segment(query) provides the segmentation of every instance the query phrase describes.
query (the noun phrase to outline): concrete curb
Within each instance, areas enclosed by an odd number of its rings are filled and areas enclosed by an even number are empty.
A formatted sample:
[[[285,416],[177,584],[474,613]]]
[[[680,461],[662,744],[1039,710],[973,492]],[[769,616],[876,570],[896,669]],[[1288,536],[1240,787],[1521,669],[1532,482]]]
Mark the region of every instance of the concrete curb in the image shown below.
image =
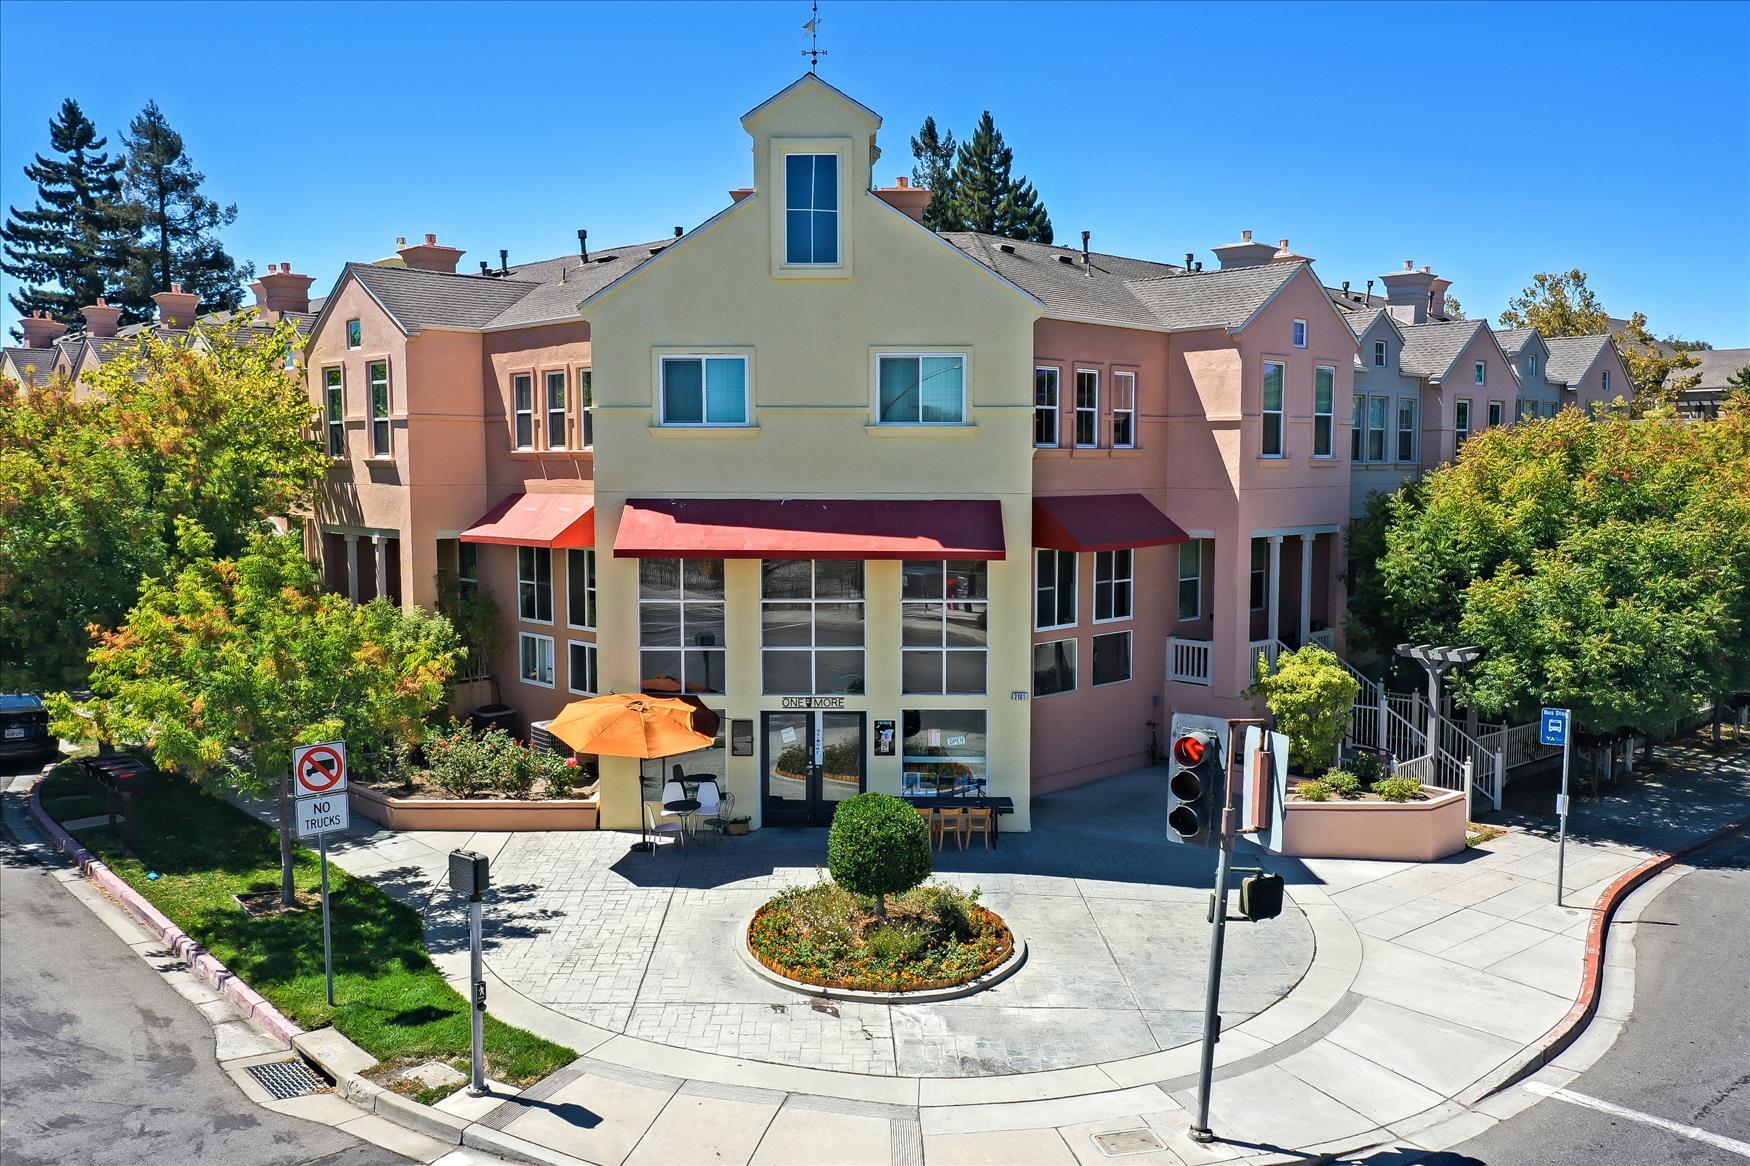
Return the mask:
[[[60,761],[46,765],[31,786],[27,805],[33,821],[54,846],[78,867],[82,874],[125,908],[165,944],[173,954],[190,966],[270,1036],[287,1046],[306,1032],[222,964],[56,823],[41,805],[42,784]]]
[[[998,965],[966,982],[941,988],[888,992],[837,988],[810,984],[784,976],[763,964],[751,951],[748,935],[754,915],[740,927],[737,950],[744,964],[757,976],[775,986],[815,999],[830,999],[862,1003],[887,1004],[929,1003],[963,998],[996,985],[1009,978],[1027,961],[1027,943],[1010,929],[1012,948],[1010,955]]]

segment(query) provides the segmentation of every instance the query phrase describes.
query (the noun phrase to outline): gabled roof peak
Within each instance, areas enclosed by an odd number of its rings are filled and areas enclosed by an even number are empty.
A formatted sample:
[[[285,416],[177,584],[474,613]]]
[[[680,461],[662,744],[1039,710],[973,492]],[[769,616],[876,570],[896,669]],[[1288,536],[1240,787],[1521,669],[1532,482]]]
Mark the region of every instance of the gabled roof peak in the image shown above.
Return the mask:
[[[819,77],[817,73],[809,72],[765,100],[742,116],[740,124],[751,132],[752,125],[770,111],[798,94],[811,89],[817,89],[826,92],[854,109],[872,122],[872,128],[878,128],[882,123],[882,117],[868,107]]]

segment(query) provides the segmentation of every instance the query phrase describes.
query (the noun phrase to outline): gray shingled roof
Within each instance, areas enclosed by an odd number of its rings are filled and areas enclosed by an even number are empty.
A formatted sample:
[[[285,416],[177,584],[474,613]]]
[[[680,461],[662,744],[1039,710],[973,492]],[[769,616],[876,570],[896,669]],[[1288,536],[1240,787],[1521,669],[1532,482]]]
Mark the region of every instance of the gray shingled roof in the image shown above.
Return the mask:
[[[1544,371],[1546,380],[1569,385],[1577,384],[1610,341],[1608,336],[1600,334],[1587,336],[1546,338],[1544,342],[1549,353]]]
[[[1531,326],[1511,329],[1494,329],[1494,335],[1505,353],[1510,356],[1518,355],[1529,338],[1536,332]]]
[[[586,264],[578,254],[512,267],[508,279],[536,281],[539,285],[527,295],[502,311],[485,326],[492,328],[512,327],[576,318],[578,306],[582,301],[650,259],[677,240],[672,236],[661,240],[592,251]]]
[[[1702,350],[1689,353],[1700,361],[1699,367],[1668,372],[1668,379],[1676,379],[1698,374],[1701,378],[1689,392],[1724,392],[1728,378],[1740,369],[1750,365],[1750,348]]]
[[[1368,330],[1385,313],[1385,309],[1381,307],[1364,308],[1356,307],[1355,310],[1345,313],[1346,321],[1357,339],[1365,335]]]
[[[7,347],[5,353],[21,376],[30,378],[34,382],[46,382],[51,375],[58,353],[56,348]]]
[[[429,327],[442,328],[478,329],[539,286],[531,281],[473,275],[464,275],[363,263],[349,263],[345,267],[410,335]]]
[[[1406,374],[1436,379],[1444,379],[1461,352],[1485,325],[1482,321],[1455,321],[1401,326],[1404,342],[1399,361],[1400,370]]]
[[[1292,278],[1310,265],[1305,261],[1288,261],[1135,282],[1129,285],[1134,294],[1147,305],[1160,323],[1175,330],[1238,326],[1244,323]]]

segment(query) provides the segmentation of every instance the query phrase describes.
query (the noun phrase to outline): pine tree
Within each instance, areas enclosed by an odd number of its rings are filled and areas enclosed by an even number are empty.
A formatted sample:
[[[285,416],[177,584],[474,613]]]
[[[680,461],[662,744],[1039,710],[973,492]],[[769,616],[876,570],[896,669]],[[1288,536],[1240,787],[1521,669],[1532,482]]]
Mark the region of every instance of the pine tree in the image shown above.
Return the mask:
[[[952,130],[939,132],[933,117],[927,116],[918,134],[909,141],[916,163],[912,172],[913,183],[932,192],[933,198],[924,213],[923,224],[935,231],[957,229],[952,218],[951,176],[956,144]]]
[[[253,276],[253,265],[239,265],[226,253],[214,232],[232,223],[238,214],[235,204],[222,206],[200,193],[204,175],[194,168],[185,151],[182,137],[169,124],[155,102],[150,102],[132,122],[122,141],[127,148],[124,191],[141,238],[129,268],[124,294],[126,306],[144,313],[152,310],[151,296],[175,283],[200,297],[198,312],[236,308],[242,302],[244,286]]]
[[[38,200],[34,209],[11,208],[0,233],[4,254],[0,269],[22,284],[8,299],[21,316],[42,310],[66,324],[78,322],[80,309],[107,293],[115,294],[128,249],[127,218],[121,207],[120,162],[104,152],[107,143],[74,100],[66,99],[49,126],[52,157],[39,154],[24,168],[25,176],[38,185]]]
[[[1005,143],[989,111],[984,112],[972,137],[959,146],[950,182],[953,215],[958,228],[1022,240],[1050,243],[1054,237],[1048,213],[1031,181],[1012,177],[1013,151]]]

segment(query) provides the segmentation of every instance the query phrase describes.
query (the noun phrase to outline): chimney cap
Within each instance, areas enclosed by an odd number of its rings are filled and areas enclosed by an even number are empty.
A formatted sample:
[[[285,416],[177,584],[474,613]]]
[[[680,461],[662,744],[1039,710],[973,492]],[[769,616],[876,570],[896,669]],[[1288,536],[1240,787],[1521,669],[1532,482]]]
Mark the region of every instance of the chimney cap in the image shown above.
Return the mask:
[[[896,177],[896,186],[901,189],[909,188],[909,177],[902,175]]]
[[[424,238],[426,246],[435,246],[437,243],[437,237],[435,233],[426,233]]]
[[[1253,238],[1253,231],[1250,229],[1243,229],[1241,232],[1241,240],[1244,242],[1251,242]]]

